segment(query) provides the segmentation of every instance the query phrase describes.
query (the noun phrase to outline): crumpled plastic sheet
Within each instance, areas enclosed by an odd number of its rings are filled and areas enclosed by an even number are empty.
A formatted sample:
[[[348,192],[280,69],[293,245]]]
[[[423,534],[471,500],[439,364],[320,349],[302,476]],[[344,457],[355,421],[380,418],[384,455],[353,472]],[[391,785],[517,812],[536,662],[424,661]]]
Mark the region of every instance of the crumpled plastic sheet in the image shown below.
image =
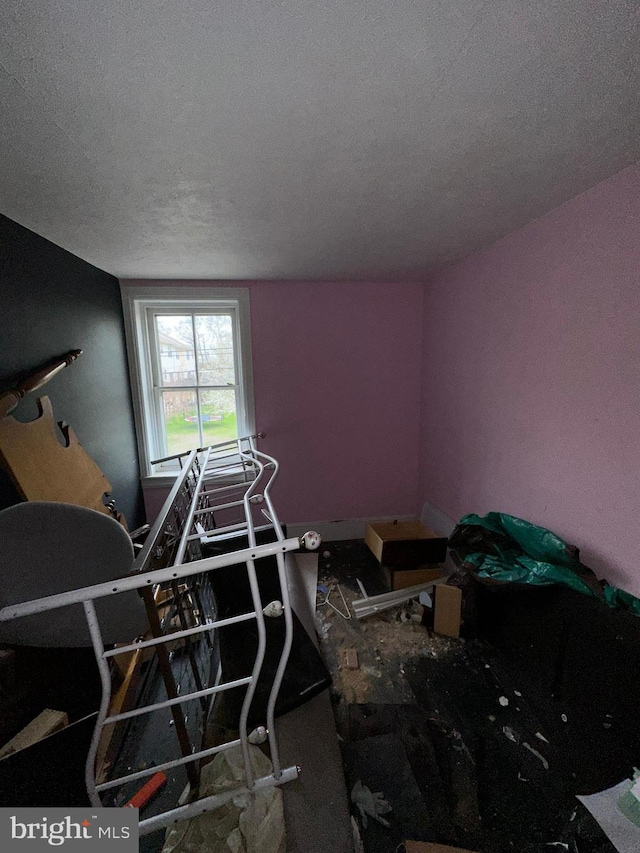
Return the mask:
[[[277,786],[249,794],[240,794],[221,807],[177,824],[168,830],[162,853],[285,853],[286,846],[282,791]],[[243,784],[245,778],[241,747],[236,746],[217,754],[212,762],[204,766],[201,773],[201,796],[206,797],[238,787]],[[256,775],[261,776],[269,775],[272,771],[271,761],[256,746],[249,746]]]
[[[367,829],[368,821],[368,817],[372,817],[384,826],[389,827],[389,822],[381,816],[392,811],[392,807],[383,797],[382,792],[373,792],[367,787],[361,784],[361,780],[357,780],[351,792],[351,801],[358,807],[362,821],[363,827]]]
[[[584,594],[603,599],[610,607],[625,609],[640,617],[640,599],[625,591],[596,580],[594,573],[580,563],[577,549],[569,545],[551,531],[505,513],[489,512],[483,517],[473,514],[463,515],[449,538],[449,546],[478,577],[498,581],[543,586],[554,584],[564,585]]]

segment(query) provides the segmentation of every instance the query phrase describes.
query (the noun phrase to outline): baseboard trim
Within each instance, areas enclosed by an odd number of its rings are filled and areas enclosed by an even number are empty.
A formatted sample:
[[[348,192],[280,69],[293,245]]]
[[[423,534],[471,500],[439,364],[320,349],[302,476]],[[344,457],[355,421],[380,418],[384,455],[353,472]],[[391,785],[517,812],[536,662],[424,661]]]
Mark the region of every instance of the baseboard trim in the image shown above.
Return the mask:
[[[352,539],[364,539],[366,524],[374,522],[407,521],[416,518],[410,515],[348,519],[329,521],[319,521],[304,523],[286,523],[287,536],[294,537],[300,536],[311,529],[320,534],[323,541],[338,541]]]
[[[323,542],[338,541],[353,539],[364,539],[366,524],[374,522],[407,521],[415,519],[414,515],[399,515],[393,516],[348,519],[329,521],[319,521],[304,523],[286,523],[288,537],[295,537],[302,536],[306,531],[313,530],[320,534]],[[445,513],[429,502],[425,502],[422,509],[420,520],[427,527],[444,536],[449,536],[457,523]],[[444,568],[449,572],[457,570],[448,552]]]

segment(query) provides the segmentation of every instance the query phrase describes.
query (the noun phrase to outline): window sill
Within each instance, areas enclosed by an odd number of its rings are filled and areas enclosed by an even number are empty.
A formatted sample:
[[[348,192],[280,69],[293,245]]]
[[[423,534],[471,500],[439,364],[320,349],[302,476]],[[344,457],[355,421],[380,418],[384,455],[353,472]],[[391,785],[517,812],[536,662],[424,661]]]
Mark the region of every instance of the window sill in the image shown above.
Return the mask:
[[[173,486],[175,482],[179,472],[174,473],[176,474],[164,474],[145,476],[141,478],[142,489],[145,490],[157,488],[164,488]]]

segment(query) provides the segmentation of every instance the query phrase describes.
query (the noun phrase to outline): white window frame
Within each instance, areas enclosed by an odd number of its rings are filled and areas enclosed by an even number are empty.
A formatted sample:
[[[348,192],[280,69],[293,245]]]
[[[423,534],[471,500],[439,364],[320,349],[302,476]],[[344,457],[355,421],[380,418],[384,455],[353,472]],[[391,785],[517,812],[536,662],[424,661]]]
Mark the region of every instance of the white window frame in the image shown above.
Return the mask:
[[[187,287],[174,285],[160,286],[123,285],[121,287],[127,347],[142,484],[155,486],[168,485],[174,481],[180,468],[177,462],[152,466],[151,461],[168,454],[159,451],[162,431],[154,398],[157,392],[154,377],[156,361],[152,354],[152,343],[149,331],[149,319],[156,313],[180,312],[229,313],[233,317],[234,330],[236,375],[239,392],[236,396],[238,409],[237,414],[239,435],[255,434],[255,417],[253,391],[249,300],[249,292],[247,288]]]

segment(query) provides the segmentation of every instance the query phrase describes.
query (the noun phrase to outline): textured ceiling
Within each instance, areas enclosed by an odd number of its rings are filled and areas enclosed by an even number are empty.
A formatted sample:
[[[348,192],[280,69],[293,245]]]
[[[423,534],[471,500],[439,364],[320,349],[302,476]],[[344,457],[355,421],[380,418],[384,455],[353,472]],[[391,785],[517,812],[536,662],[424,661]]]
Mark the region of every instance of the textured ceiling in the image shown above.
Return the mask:
[[[640,159],[640,6],[634,0],[220,0],[3,0],[0,8],[0,211],[99,267],[123,277],[413,279],[485,245]]]

